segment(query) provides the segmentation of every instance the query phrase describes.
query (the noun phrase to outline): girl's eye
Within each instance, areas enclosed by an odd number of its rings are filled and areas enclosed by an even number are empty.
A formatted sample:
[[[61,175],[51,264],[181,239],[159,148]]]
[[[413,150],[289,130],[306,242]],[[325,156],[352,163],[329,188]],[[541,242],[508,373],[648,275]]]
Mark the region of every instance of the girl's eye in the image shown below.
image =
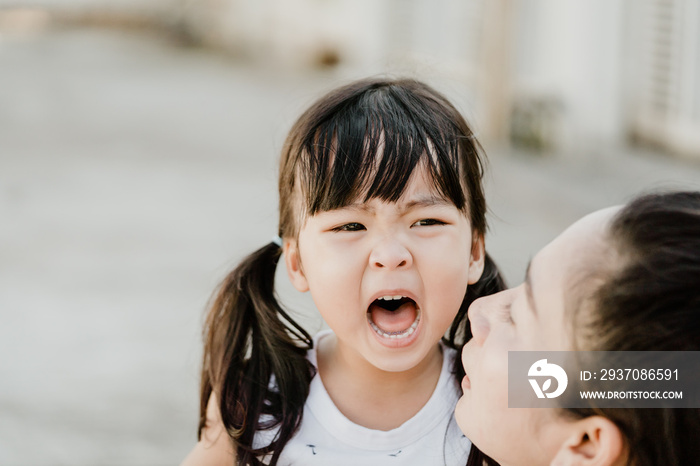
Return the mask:
[[[339,226],[335,228],[333,228],[333,231],[338,231],[336,232],[345,231],[351,232],[365,230],[366,228],[362,224],[352,222],[354,223],[350,223]]]
[[[412,226],[422,226],[441,225],[445,225],[445,223],[439,220],[435,219],[423,219],[418,221]]]

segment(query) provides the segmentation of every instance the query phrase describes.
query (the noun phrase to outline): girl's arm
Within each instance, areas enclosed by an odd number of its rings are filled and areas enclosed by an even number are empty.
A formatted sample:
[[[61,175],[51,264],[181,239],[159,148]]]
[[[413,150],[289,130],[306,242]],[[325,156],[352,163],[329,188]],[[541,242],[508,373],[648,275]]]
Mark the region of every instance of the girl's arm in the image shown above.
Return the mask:
[[[181,466],[231,466],[236,464],[236,455],[230,437],[226,431],[221,419],[216,394],[212,392],[207,405],[206,418],[206,422],[199,441],[181,464]]]

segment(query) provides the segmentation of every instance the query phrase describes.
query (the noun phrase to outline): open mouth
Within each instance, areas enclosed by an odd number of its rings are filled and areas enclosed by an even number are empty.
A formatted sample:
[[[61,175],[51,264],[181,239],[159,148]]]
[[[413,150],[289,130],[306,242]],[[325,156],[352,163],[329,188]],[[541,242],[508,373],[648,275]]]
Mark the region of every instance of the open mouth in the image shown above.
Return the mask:
[[[368,309],[367,313],[370,326],[377,334],[385,338],[398,339],[406,338],[414,333],[420,321],[420,312],[415,301],[408,297],[397,295],[399,296],[384,296],[379,298],[372,302]]]

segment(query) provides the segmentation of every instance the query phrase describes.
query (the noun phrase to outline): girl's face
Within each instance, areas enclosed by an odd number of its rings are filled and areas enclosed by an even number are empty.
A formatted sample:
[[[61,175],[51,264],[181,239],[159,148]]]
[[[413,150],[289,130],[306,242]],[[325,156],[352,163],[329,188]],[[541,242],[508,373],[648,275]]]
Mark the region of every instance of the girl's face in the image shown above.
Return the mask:
[[[615,209],[607,209],[588,216],[577,222],[537,254],[528,267],[525,283],[515,288],[475,301],[468,311],[473,337],[463,348],[462,361],[467,375],[462,384],[464,393],[456,408],[456,419],[463,432],[479,448],[502,465],[549,465],[570,433],[566,428],[569,421],[560,417],[555,409],[530,409],[508,408],[508,350],[551,351],[573,349],[571,325],[567,325],[565,313],[567,298],[579,271],[611,259],[607,256],[604,236],[605,226]]]
[[[483,269],[484,248],[482,238],[473,232],[468,218],[450,202],[441,198],[426,179],[423,170],[416,169],[400,200],[394,203],[373,199],[365,203],[360,202],[335,210],[322,212],[307,219],[300,230],[297,243],[291,240],[285,241],[285,260],[290,277],[297,290],[310,290],[314,301],[324,320],[336,334],[338,349],[353,360],[369,364],[384,371],[399,372],[414,368],[437,348],[437,344],[453,320],[464,298],[467,285],[477,282]]]

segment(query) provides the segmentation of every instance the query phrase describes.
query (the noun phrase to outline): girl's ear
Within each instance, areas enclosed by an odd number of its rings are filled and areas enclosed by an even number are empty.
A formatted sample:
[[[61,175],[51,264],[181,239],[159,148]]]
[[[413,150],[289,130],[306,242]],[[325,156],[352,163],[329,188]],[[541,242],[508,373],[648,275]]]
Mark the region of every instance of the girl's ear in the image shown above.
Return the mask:
[[[617,426],[611,421],[605,417],[596,415],[585,418],[575,422],[571,425],[571,434],[560,448],[552,461],[550,466],[609,466],[626,464],[625,442],[622,434]]]
[[[468,284],[473,285],[480,279],[484,269],[485,257],[485,248],[483,235],[474,232],[474,237],[472,244],[468,276]]]
[[[309,290],[308,283],[302,269],[297,242],[295,240],[285,239],[283,245],[283,252],[287,271],[290,281],[297,290],[301,292],[305,292]]]

